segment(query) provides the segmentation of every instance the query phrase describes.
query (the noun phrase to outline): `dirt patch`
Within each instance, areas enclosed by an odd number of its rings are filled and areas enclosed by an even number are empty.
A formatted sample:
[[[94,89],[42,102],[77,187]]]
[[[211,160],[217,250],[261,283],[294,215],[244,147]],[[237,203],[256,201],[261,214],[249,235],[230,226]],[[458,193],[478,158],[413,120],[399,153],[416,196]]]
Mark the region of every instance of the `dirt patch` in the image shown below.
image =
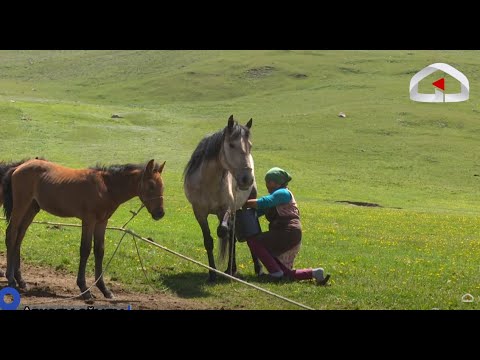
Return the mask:
[[[291,76],[298,79],[305,78],[309,77],[305,74],[301,73],[295,73],[297,74],[293,74],[289,75]]]
[[[270,66],[263,66],[261,67],[248,69],[245,74],[249,77],[254,78],[258,78],[267,76],[271,74],[275,69],[274,67]]]
[[[351,74],[358,74],[362,73],[362,71],[358,69],[350,67],[340,67],[338,68],[341,72]]]
[[[96,298],[93,304],[88,304],[84,301],[80,299],[68,299],[80,293],[76,283],[76,277],[72,275],[46,267],[35,266],[22,263],[22,273],[30,289],[25,292],[21,292],[21,303],[19,308],[23,309],[27,305],[32,308],[70,308],[87,309],[88,307],[126,309],[130,304],[131,310],[192,310],[217,309],[200,301],[188,300],[163,293],[137,293],[125,290],[123,285],[113,281],[107,281],[106,283],[115,295],[115,299],[105,299],[100,291],[95,286],[91,291]],[[6,267],[5,255],[0,253],[0,268],[4,270]],[[5,277],[0,277],[0,289],[7,286],[7,281]],[[94,281],[93,277],[87,277],[87,284],[92,284]]]
[[[362,202],[354,201],[336,201],[336,203],[345,203],[357,206],[372,207],[384,207],[380,205],[375,203]]]

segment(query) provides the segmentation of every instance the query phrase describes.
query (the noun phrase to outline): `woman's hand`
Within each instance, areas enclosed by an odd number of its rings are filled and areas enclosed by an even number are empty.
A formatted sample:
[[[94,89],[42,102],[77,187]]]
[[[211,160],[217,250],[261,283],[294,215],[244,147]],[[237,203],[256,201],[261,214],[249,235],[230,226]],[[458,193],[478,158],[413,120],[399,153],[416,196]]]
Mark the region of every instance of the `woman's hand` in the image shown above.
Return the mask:
[[[257,199],[250,199],[243,205],[242,209],[244,209],[244,210],[248,208],[257,208]]]

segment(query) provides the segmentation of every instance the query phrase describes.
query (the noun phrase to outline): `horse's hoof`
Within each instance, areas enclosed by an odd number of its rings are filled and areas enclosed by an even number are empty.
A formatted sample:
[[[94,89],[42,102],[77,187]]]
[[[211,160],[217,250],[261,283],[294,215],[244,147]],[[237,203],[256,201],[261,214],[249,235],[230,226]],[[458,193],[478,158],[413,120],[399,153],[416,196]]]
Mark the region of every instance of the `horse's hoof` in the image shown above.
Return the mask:
[[[237,270],[233,271],[233,273],[230,269],[226,269],[224,273],[234,277],[236,277],[238,274]]]
[[[233,273],[228,272],[230,271],[225,271],[225,274],[227,274],[233,277],[240,279],[243,277],[241,275],[238,271],[234,271]]]
[[[86,301],[91,300],[93,301],[94,298],[90,291],[85,292],[87,293],[82,294],[82,299]]]
[[[27,291],[29,290],[29,287],[25,281],[22,281],[18,282],[18,287],[20,290]]]
[[[107,290],[108,291],[103,292],[105,298],[110,299],[114,299],[115,297],[111,291]]]
[[[209,276],[207,280],[208,283],[215,283],[217,279],[216,273],[215,275],[209,275]]]
[[[87,299],[86,298],[85,303],[90,305],[94,304],[94,300],[92,297],[91,299]]]
[[[220,225],[217,229],[217,236],[220,238],[225,238],[228,234],[228,227]]]

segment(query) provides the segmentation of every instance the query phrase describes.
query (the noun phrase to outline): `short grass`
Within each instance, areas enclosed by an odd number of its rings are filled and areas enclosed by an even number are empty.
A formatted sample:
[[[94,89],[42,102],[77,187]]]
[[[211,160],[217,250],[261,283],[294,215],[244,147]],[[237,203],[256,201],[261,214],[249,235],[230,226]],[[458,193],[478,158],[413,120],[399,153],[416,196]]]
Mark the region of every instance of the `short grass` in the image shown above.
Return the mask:
[[[260,194],[266,193],[261,177],[272,165],[289,169],[294,179],[290,185],[300,205],[304,229],[303,245],[295,265],[299,267],[322,266],[332,274],[332,287],[320,288],[309,282],[269,284],[260,285],[316,309],[479,309],[479,201],[480,161],[479,157],[480,107],[475,85],[479,80],[480,53],[469,51],[0,51],[0,140],[2,161],[40,155],[71,167],[146,161],[151,158],[168,161],[165,170],[167,216],[157,223],[144,211],[133,222],[130,228],[174,250],[206,263],[201,233],[182,188],[182,171],[200,138],[224,127],[230,113],[244,123],[253,116],[253,149]],[[157,289],[195,300],[199,298],[227,308],[264,309],[294,309],[298,308],[234,282],[223,281],[208,286],[205,270],[160,250],[140,244],[147,272]],[[470,100],[462,103],[428,104],[410,102],[407,89],[413,73],[434,62],[446,62],[464,72],[470,80]],[[31,225],[22,249],[23,260],[76,272],[79,254],[79,229],[51,229],[41,225]],[[140,291],[148,291],[131,238],[125,241],[106,275]],[[238,244],[238,262],[245,279],[257,283],[246,244]],[[112,218],[110,225],[122,225],[140,204],[137,198],[122,206]],[[361,208],[335,202],[340,200],[363,201],[381,204],[384,208]],[[121,234],[108,232],[106,260],[112,252]],[[477,297],[473,303],[463,303],[460,298],[467,292]],[[37,219],[61,221],[41,211]],[[452,80],[447,78],[447,90],[458,91]],[[336,117],[341,110],[348,118]],[[217,225],[211,217],[212,233]],[[430,91],[427,83],[420,91]],[[88,270],[93,273],[92,258]],[[123,116],[112,120],[111,114]],[[6,232],[2,222],[0,233]]]

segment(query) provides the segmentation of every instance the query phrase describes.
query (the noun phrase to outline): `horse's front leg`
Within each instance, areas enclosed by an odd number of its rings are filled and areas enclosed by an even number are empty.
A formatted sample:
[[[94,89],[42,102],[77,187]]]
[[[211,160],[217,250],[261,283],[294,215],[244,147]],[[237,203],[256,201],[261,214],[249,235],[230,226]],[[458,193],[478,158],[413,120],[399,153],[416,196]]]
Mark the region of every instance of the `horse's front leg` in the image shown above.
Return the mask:
[[[90,291],[84,292],[87,290],[85,275],[86,266],[89,255],[91,251],[92,243],[92,238],[95,227],[95,221],[82,220],[82,230],[80,252],[80,258],[79,269],[77,279],[77,283],[82,293],[86,292],[82,295],[83,299],[88,300],[93,299]]]
[[[106,226],[108,221],[104,221],[96,224],[94,231],[94,245],[95,267],[95,278],[97,282],[96,285],[106,298],[112,299],[114,296],[112,292],[106,287],[102,273],[103,269],[104,248]]]
[[[214,257],[213,252],[213,239],[211,235],[207,219],[208,214],[205,214],[202,212],[194,209],[194,212],[196,219],[200,226],[202,231],[204,242],[204,247],[207,252],[208,262],[210,267],[216,269]],[[208,281],[211,282],[215,282],[217,277],[216,271],[209,270],[209,274]]]

